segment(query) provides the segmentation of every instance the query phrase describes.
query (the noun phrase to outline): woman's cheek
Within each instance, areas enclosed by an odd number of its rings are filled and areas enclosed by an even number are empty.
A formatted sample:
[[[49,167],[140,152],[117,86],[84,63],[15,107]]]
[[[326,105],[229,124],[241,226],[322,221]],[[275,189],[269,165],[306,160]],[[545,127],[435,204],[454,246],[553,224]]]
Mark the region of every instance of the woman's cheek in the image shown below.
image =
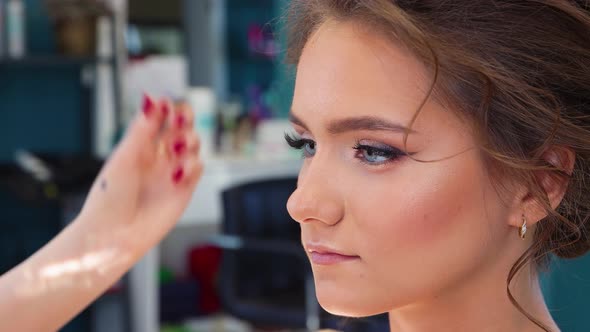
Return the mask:
[[[355,217],[364,230],[371,233],[370,237],[376,240],[373,244],[385,247],[395,246],[400,249],[409,250],[418,249],[423,250],[429,247],[436,247],[438,243],[457,236],[456,232],[464,232],[466,224],[477,208],[477,186],[461,179],[472,179],[466,168],[461,176],[443,167],[443,169],[417,174],[413,176],[398,176],[392,175],[379,180],[375,179],[371,186],[374,190],[370,193],[366,192],[358,195]]]

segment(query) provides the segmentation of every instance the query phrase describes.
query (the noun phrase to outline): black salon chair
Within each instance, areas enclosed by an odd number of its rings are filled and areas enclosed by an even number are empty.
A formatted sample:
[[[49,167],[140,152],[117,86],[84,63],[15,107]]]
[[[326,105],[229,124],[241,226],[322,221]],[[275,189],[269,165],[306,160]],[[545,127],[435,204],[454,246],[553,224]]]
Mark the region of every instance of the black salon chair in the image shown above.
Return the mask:
[[[213,238],[213,243],[224,249],[219,276],[219,294],[223,308],[229,314],[259,326],[281,328],[303,328],[309,331],[316,331],[320,328],[330,328],[346,332],[379,332],[390,331],[386,314],[359,319],[346,319],[329,314],[320,308],[316,298],[311,268],[307,257],[300,243],[300,229],[298,224],[291,219],[286,209],[287,200],[296,187],[296,178],[286,178],[251,182],[233,187],[223,192],[222,197],[224,213],[222,235]]]
[[[286,209],[286,202],[296,186],[296,178],[277,179],[257,181],[236,186],[223,192],[222,197],[224,213],[222,235],[214,238],[213,242],[223,249],[219,278],[219,295],[224,310],[231,315],[260,326],[287,328],[305,328],[316,331],[319,327],[319,315],[320,309],[315,296],[312,273],[308,260],[300,243],[300,230],[298,224],[291,219]]]

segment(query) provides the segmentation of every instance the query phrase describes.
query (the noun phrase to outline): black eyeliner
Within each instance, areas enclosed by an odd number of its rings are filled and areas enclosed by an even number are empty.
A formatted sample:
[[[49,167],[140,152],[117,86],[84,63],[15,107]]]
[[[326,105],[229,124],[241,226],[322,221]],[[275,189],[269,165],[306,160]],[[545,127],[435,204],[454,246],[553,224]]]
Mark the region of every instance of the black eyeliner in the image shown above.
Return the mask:
[[[388,145],[382,144],[377,144],[373,145],[360,143],[362,141],[357,141],[356,145],[353,147],[357,152],[356,158],[362,162],[368,165],[373,166],[377,166],[387,164],[398,161],[400,158],[409,155],[397,148]],[[381,162],[376,163],[367,161],[363,154],[366,153],[375,154],[379,156],[387,159]]]

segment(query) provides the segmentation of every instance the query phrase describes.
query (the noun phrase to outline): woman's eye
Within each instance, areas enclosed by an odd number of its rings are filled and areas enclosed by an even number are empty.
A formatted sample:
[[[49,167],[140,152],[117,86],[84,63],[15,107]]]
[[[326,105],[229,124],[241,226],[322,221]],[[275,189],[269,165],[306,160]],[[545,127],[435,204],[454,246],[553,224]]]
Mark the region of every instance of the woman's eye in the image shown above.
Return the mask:
[[[303,150],[303,156],[306,158],[311,157],[315,155],[316,149],[316,144],[313,140],[307,139],[297,138],[290,135],[291,134],[285,134],[285,140],[287,141],[288,145],[295,149],[299,150]]]
[[[379,165],[394,161],[404,155],[406,154],[396,148],[390,147],[376,147],[359,143],[353,148],[357,151],[356,158],[360,159],[361,161],[370,165]]]
[[[305,157],[310,157],[316,154],[316,144],[314,141],[310,140],[305,140],[303,147]]]

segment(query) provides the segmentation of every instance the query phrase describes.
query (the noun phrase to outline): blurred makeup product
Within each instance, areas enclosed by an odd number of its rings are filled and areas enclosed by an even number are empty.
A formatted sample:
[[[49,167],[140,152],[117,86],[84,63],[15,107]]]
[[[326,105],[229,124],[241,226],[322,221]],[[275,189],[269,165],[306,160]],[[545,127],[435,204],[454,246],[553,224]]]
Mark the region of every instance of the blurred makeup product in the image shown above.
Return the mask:
[[[5,7],[6,35],[7,53],[10,58],[20,58],[24,56],[26,47],[25,42],[26,38],[25,25],[25,8],[23,0],[8,0]]]
[[[235,131],[233,139],[234,151],[246,158],[250,158],[254,156],[254,152],[255,146],[253,141],[254,131],[255,129],[250,118],[245,114],[238,117]]]
[[[232,100],[232,101],[220,104],[217,118],[218,122],[216,126],[216,151],[222,155],[229,155],[237,153],[233,142],[239,116],[243,111],[243,106],[241,102],[237,100]]]
[[[55,26],[58,48],[62,54],[77,57],[91,56],[96,53],[97,17],[86,15],[79,15],[66,18],[60,18],[55,21]]]
[[[196,130],[200,138],[200,156],[204,159],[214,154],[215,150],[216,110],[216,100],[215,95],[212,89],[207,87],[194,87],[189,90],[187,100],[195,115],[194,124]]]

